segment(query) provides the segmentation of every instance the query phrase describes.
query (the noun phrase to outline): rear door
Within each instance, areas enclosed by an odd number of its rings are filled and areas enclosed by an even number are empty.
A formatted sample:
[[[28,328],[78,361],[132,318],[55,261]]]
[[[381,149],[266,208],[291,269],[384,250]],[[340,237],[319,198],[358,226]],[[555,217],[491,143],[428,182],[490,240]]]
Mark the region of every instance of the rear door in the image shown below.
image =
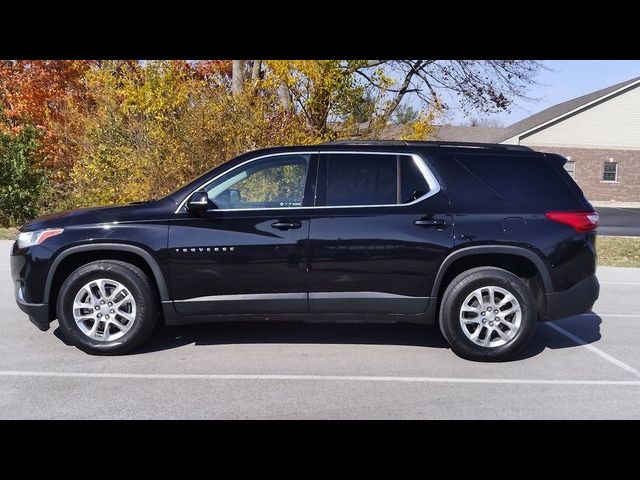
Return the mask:
[[[318,174],[316,205],[311,218],[309,239],[310,253],[309,305],[311,313],[386,313],[417,314],[426,310],[432,285],[439,266],[453,244],[453,228],[447,200],[434,175],[418,154],[355,152],[321,153]]]

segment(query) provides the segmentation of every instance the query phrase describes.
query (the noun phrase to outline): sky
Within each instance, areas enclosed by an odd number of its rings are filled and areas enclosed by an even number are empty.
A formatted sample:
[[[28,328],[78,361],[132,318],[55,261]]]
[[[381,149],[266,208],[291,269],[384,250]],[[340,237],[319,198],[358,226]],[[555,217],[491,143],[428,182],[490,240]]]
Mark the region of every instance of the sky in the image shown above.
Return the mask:
[[[541,70],[535,79],[538,85],[532,85],[526,95],[536,100],[529,101],[519,100],[512,108],[510,113],[503,113],[492,115],[485,118],[498,120],[502,125],[507,126],[513,123],[558,103],[640,76],[640,60],[555,60],[551,61],[541,61],[545,68]],[[451,117],[448,123],[461,124],[468,124],[468,119],[451,104]]]

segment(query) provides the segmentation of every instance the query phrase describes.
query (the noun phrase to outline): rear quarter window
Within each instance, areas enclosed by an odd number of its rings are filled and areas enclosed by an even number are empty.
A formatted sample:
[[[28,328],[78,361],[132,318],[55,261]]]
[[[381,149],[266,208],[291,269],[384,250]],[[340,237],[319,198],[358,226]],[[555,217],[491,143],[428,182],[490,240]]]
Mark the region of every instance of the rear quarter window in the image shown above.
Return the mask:
[[[544,155],[537,156],[498,154],[459,154],[454,157],[467,171],[502,199],[513,200],[538,199],[575,199],[576,193]]]

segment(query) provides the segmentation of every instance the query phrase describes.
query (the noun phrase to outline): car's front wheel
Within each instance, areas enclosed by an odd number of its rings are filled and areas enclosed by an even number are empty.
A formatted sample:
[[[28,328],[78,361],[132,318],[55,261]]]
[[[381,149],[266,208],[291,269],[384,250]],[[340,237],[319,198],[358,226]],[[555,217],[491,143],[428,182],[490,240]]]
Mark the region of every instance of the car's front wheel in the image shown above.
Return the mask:
[[[439,317],[440,327],[444,336],[456,354],[467,359],[483,361],[498,361],[510,358],[523,348],[533,334],[537,321],[537,315],[535,298],[525,282],[512,273],[502,269],[491,267],[481,267],[466,271],[451,281],[443,296]]]
[[[136,348],[147,338],[154,328],[158,316],[157,300],[148,277],[140,268],[125,262],[110,260],[103,260],[89,263],[75,270],[62,284],[57,301],[57,314],[60,326],[66,338],[79,349],[92,354],[113,355],[126,353]]]

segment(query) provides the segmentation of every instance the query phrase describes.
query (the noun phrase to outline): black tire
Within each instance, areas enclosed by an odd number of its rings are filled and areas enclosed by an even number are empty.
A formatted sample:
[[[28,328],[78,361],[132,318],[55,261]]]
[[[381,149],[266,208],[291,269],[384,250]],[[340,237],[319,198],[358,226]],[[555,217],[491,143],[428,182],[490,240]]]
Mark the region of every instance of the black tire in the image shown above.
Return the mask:
[[[102,260],[89,263],[72,272],[62,285],[57,298],[57,314],[60,326],[66,339],[72,344],[84,352],[97,355],[118,355],[127,353],[135,349],[146,340],[155,327],[158,315],[158,300],[148,277],[140,268],[125,262],[113,260]],[[84,285],[93,280],[102,278],[117,281],[130,291],[136,305],[135,320],[129,330],[121,337],[112,341],[101,341],[95,340],[84,334],[74,320],[73,311],[73,303],[76,295]]]
[[[525,282],[515,275],[505,270],[493,267],[479,267],[463,272],[451,281],[444,293],[439,313],[439,325],[444,337],[450,345],[455,354],[463,358],[476,361],[503,361],[512,357],[526,345],[535,330],[537,323],[537,310],[535,298]],[[505,289],[514,296],[520,305],[521,311],[521,322],[520,327],[515,336],[504,345],[492,347],[485,347],[475,343],[464,334],[460,319],[460,311],[464,301],[474,290],[487,286],[495,286]]]

